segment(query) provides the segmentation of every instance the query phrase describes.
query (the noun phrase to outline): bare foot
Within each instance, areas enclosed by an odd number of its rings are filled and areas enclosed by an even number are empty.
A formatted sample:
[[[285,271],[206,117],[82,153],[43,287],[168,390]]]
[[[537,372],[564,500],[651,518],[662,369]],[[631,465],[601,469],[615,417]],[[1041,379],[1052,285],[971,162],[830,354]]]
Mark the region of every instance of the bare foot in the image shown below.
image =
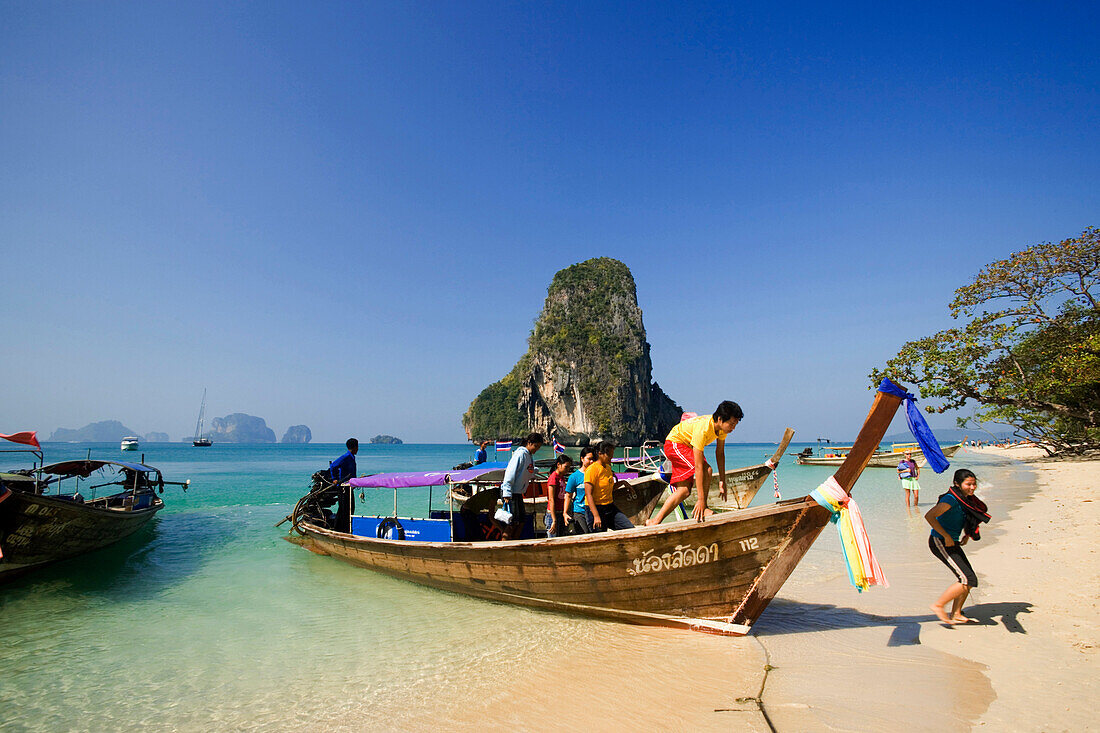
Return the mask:
[[[948,616],[943,607],[933,604],[929,607],[943,623],[953,625],[955,622]]]
[[[954,624],[960,624],[977,623],[976,620],[965,616],[961,614],[955,614],[951,619]]]

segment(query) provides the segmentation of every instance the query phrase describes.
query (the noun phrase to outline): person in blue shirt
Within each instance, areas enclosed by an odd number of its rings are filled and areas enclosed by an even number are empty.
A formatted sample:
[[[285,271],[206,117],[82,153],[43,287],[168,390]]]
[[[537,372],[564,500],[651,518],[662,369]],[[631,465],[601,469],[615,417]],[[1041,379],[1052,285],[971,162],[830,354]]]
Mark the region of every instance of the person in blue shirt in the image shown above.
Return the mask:
[[[479,447],[475,452],[474,465],[478,465],[487,462],[487,453],[486,451],[489,441],[482,441]]]
[[[951,489],[940,497],[936,505],[924,515],[932,528],[929,540],[929,549],[956,575],[956,581],[929,607],[943,623],[952,625],[969,623],[974,621],[962,614],[962,607],[971,589],[978,586],[976,576],[962,548],[969,538],[963,531],[966,521],[966,513],[962,503],[972,497],[977,487],[976,475],[968,469],[960,469],[955,472]],[[945,608],[948,603],[953,604],[949,615]]]
[[[580,454],[581,464],[580,468],[571,474],[566,484],[566,500],[564,520],[571,533],[575,535],[591,533],[591,521],[588,515],[586,504],[586,494],[584,488],[584,471],[595,459],[595,448],[591,446],[582,447]]]
[[[533,456],[545,442],[539,433],[531,433],[525,438],[524,445],[514,451],[509,461],[501,487],[501,496],[506,508],[512,515],[508,527],[506,539],[518,539],[522,534],[526,517],[526,508],[523,496],[535,474]]]
[[[342,455],[330,464],[329,472],[331,480],[337,485],[357,476],[356,456],[359,445],[357,438],[349,438],[346,442],[347,452]],[[350,520],[354,507],[354,502],[350,485],[346,491],[339,492],[338,505],[335,523],[336,531],[350,532]]]

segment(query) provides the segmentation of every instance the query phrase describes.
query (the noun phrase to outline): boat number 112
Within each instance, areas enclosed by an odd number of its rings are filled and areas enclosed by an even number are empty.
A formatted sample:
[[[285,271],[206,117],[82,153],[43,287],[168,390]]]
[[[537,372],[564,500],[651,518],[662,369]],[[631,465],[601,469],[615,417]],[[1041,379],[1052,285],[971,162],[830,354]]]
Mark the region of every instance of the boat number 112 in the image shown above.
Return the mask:
[[[743,551],[746,551],[758,549],[758,540],[755,536],[751,538],[745,539],[740,541],[740,546]]]

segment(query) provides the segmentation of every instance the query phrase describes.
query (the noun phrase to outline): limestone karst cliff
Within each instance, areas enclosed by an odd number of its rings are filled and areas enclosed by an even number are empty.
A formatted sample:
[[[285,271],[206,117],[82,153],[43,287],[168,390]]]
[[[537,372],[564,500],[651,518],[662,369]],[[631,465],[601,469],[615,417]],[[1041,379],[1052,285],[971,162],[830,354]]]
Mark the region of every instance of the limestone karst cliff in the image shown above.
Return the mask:
[[[284,434],[280,442],[283,444],[309,444],[312,438],[312,434],[309,427],[305,425],[293,425],[288,428]]]
[[[554,433],[563,444],[576,445],[608,438],[622,444],[637,444],[647,439],[662,439],[681,417],[681,410],[652,380],[650,354],[632,275],[626,264],[610,258],[595,258],[569,267],[554,275],[542,312],[528,340],[528,351],[505,377],[485,388],[472,403],[462,420],[469,438],[517,437],[533,430],[548,437]]]
[[[267,427],[265,419],[241,413],[234,413],[221,418],[214,418],[206,435],[216,443],[276,443],[276,438],[274,431]]]

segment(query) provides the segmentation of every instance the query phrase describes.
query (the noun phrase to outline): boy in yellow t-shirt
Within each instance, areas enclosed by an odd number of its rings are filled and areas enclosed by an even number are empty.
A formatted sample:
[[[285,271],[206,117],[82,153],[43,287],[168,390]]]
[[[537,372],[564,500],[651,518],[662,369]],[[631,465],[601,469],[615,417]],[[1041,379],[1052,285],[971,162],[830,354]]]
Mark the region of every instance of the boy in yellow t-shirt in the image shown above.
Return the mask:
[[[592,532],[598,532],[610,528],[618,530],[632,528],[633,524],[622,511],[617,508],[613,502],[613,490],[616,482],[614,473],[611,467],[611,461],[614,453],[615,445],[609,442],[601,442],[597,448],[597,460],[585,469],[584,482],[587,505],[592,514]]]
[[[698,521],[703,521],[707,513],[707,501],[712,471],[704,456],[704,448],[712,442],[716,443],[715,451],[718,468],[720,499],[726,500],[724,443],[728,434],[732,432],[743,417],[743,411],[737,403],[728,400],[720,403],[712,415],[699,416],[684,420],[671,430],[664,445],[664,451],[672,466],[671,484],[673,492],[656,516],[648,520],[646,526],[660,524],[671,511],[690,494],[693,484],[697,491],[697,500],[691,516]]]

